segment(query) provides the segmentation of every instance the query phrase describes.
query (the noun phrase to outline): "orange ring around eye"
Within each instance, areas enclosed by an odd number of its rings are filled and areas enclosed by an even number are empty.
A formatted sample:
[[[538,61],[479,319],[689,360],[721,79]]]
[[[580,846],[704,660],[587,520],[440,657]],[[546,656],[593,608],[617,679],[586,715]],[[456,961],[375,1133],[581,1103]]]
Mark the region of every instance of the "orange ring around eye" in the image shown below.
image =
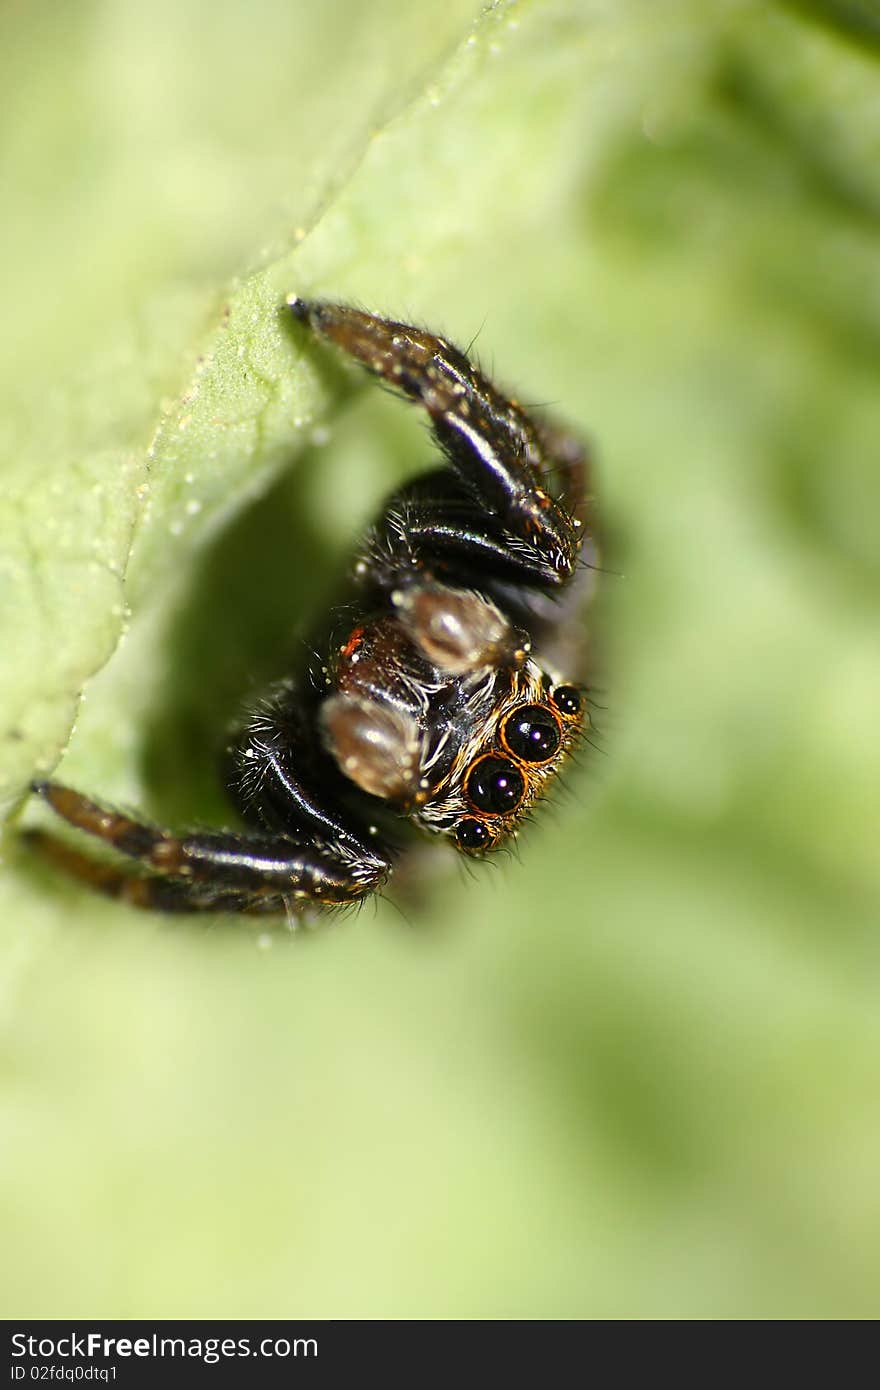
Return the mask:
[[[455,839],[460,848],[469,853],[481,853],[491,848],[495,840],[494,834],[484,822],[472,816],[468,816],[461,819],[455,829]]]
[[[562,728],[560,718],[548,704],[530,704],[513,709],[502,722],[499,731],[499,737],[503,747],[515,760],[534,766],[542,765],[552,761],[558,752],[562,741]]]
[[[527,783],[522,771],[509,759],[490,752],[477,758],[469,767],[465,781],[465,792],[472,807],[486,815],[494,816],[509,815],[516,811],[526,797]]]

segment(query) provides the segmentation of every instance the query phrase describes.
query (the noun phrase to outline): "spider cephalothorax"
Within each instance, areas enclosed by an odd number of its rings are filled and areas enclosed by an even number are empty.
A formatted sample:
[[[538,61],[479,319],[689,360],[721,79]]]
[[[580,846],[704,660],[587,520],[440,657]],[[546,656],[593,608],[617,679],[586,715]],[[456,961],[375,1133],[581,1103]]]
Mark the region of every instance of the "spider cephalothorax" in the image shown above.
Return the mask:
[[[60,815],[141,863],[147,874],[133,875],[89,859],[46,834],[37,838],[65,868],[106,892],[161,910],[296,911],[308,904],[337,905],[354,902],[383,884],[403,846],[402,822],[449,837],[466,855],[483,856],[508,840],[566,759],[586,722],[585,694],[558,665],[558,649],[572,622],[589,537],[584,453],[574,437],[534,420],[516,401],[505,398],[462,353],[434,334],[344,306],[292,298],[287,304],[296,319],[424,407],[447,462],[395,492],[357,550],[348,594],[316,645],[317,660],[271,689],[230,741],[226,766],[227,788],[250,830],[176,834],[121,815],[53,782],[34,786]]]

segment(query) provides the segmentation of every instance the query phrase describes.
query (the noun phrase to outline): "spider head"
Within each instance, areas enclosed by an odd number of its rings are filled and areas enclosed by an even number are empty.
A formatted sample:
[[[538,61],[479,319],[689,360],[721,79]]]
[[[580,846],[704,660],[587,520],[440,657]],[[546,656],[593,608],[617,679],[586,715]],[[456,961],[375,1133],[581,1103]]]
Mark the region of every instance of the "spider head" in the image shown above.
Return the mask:
[[[585,717],[583,696],[574,686],[553,683],[530,662],[514,679],[512,691],[498,697],[475,723],[475,735],[465,743],[438,797],[421,812],[425,823],[452,836],[459,850],[478,857],[496,849],[512,834],[526,812],[544,792],[548,782],[559,769],[582,730]]]

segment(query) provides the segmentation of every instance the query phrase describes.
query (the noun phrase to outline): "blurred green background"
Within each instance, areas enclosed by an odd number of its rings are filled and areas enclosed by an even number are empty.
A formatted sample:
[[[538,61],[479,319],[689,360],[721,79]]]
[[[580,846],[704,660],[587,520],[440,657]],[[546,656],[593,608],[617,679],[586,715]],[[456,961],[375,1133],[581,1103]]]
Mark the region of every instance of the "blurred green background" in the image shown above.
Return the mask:
[[[3,333],[0,337],[0,794],[11,818],[0,885],[0,1306],[5,1316],[856,1318],[880,1313],[880,876],[877,384],[880,361],[880,17],[867,0],[790,5],[718,0],[423,0],[419,3],[35,0],[0,10]],[[277,305],[292,290],[354,300],[476,342],[484,365],[580,425],[596,445],[609,570],[590,621],[603,657],[599,741],[524,842],[521,860],[467,875],[440,857],[406,893],[313,931],[143,916],[82,892],[22,851],[15,836],[28,777],[61,763],[63,780],[173,824],[223,819],[212,762],[224,722],[244,695],[278,670],[387,486],[431,457],[423,429],[398,402],[353,380],[281,325]]]

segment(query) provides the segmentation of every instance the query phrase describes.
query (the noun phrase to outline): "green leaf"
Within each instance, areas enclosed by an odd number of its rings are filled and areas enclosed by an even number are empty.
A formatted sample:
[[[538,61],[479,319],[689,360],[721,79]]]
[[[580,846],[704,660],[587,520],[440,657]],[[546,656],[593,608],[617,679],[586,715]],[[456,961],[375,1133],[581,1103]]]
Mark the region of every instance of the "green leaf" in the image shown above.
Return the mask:
[[[170,823],[223,820],[214,762],[228,716],[285,664],[304,617],[325,603],[350,545],[390,485],[430,459],[430,444],[407,408],[351,376],[282,319],[288,292],[328,295],[431,324],[475,349],[498,378],[578,423],[596,444],[608,566],[592,625],[605,667],[596,751],[523,843],[523,860],[468,878],[421,866],[403,899],[305,937],[228,922],[170,924],[88,895],[22,850],[13,816],[0,888],[0,1015],[6,1040],[0,1139],[4,1306],[14,1316],[861,1317],[877,1314],[878,821],[876,360],[880,338],[880,128],[868,7],[830,6],[848,42],[795,6],[643,0],[357,5],[44,4],[0,17],[6,324],[0,351],[0,789],[15,812],[34,773],[56,766],[67,782]]]

